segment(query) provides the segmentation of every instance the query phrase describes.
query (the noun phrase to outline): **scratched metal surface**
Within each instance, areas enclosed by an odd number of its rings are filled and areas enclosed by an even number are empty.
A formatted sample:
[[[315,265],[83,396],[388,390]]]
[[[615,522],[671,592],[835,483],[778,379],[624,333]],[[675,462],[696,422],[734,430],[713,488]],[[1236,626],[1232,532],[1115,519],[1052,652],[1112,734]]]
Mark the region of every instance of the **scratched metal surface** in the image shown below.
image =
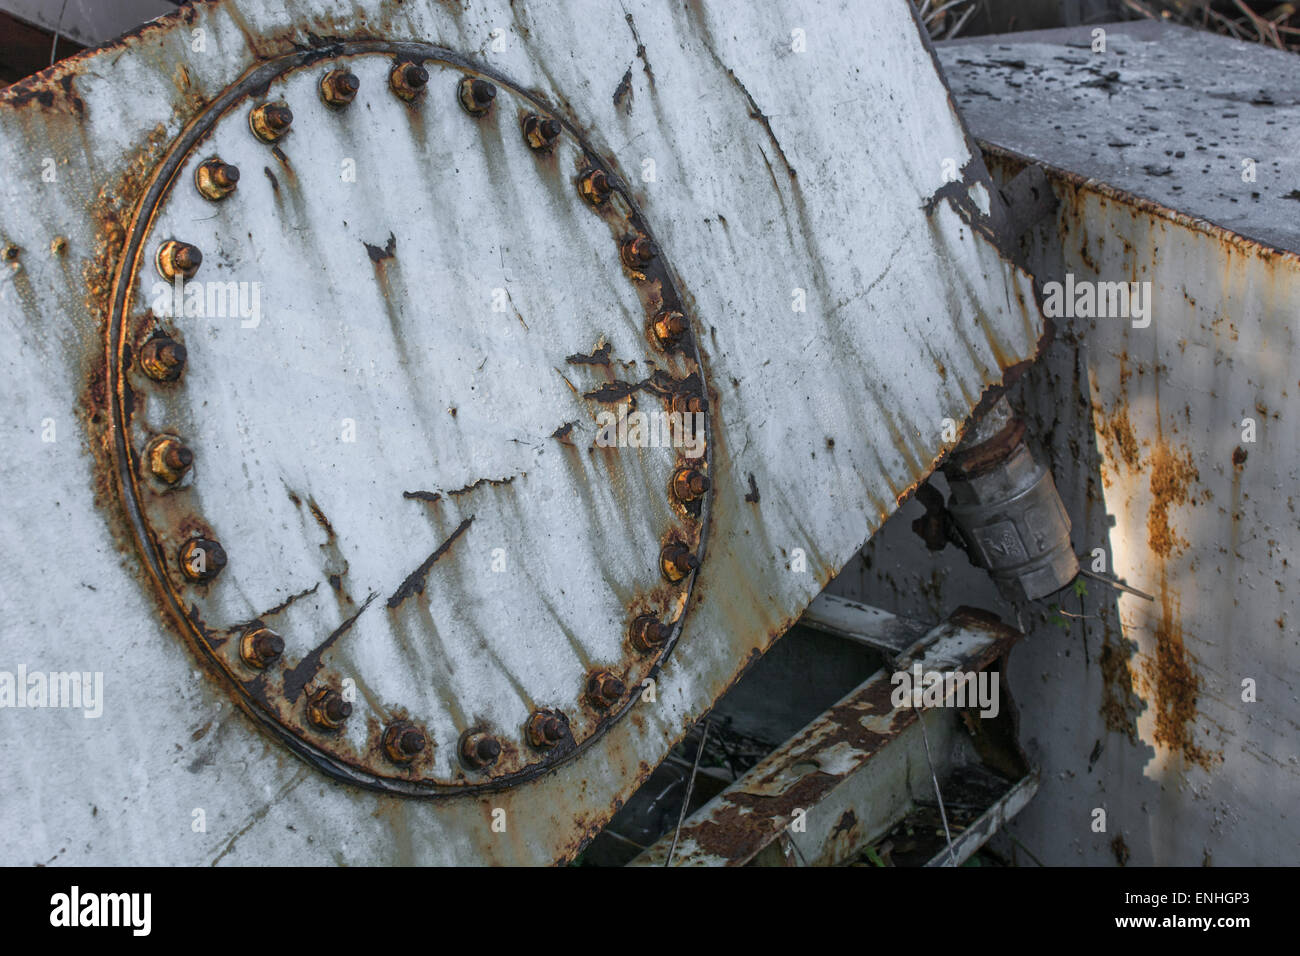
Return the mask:
[[[1107,128],[1083,150],[1065,148],[1038,110],[971,109],[972,131],[984,144],[996,177],[1015,175],[1027,155],[1047,161],[1061,209],[1028,244],[1035,274],[1044,282],[1071,271],[1079,280],[1151,281],[1151,323],[1145,329],[1119,318],[1057,318],[1058,338],[1012,392],[1049,457],[1075,530],[1073,543],[1085,569],[1103,548],[1107,568],[1153,600],[1085,581],[1085,595],[1067,592],[1020,611],[1031,634],[1009,659],[1027,748],[1043,769],[1042,788],[1014,825],[1017,838],[1049,865],[1289,865],[1300,840],[1293,810],[1300,773],[1297,649],[1300,645],[1297,500],[1300,343],[1294,318],[1300,259],[1290,201],[1256,202],[1255,190],[1273,198],[1295,184],[1270,170],[1293,161],[1295,152],[1261,151],[1259,182],[1243,183],[1236,161],[1155,178],[1118,164],[1130,150],[1104,146],[1109,131],[1157,124],[1167,137],[1205,143],[1276,144],[1296,106],[1219,108],[1225,84],[1246,92],[1275,59],[1267,49],[1173,28],[1143,28],[1141,42],[1111,35],[1121,77],[1180,76],[1184,83],[1149,99],[1115,96],[1104,114]],[[912,503],[897,513],[835,587],[901,614],[936,614],[965,601],[1015,614],[959,553],[929,554],[907,525],[922,509]],[[1078,108],[1070,82],[1093,77],[1061,60],[1079,58],[1090,31],[1075,29],[1043,37],[999,37],[939,49],[954,91],[982,88],[1011,106],[1018,95],[1060,100],[1063,119]],[[1059,82],[1016,90],[1017,71],[986,66],[995,59],[1051,68]],[[1090,829],[1096,807],[1107,810],[1106,832]],[[1242,435],[1247,417],[1255,421],[1254,443]],[[1285,76],[1274,70],[1269,89],[1285,88]],[[1231,72],[1205,66],[1231,61]]]
[[[1292,53],[1185,27],[1145,20],[1105,25],[1106,51],[1093,52],[1092,26],[1016,34],[1013,43],[973,37],[941,45],[940,53],[955,99],[969,124],[983,140],[1050,166],[1086,170],[1089,177],[1282,250],[1300,247],[1300,226],[1294,213],[1300,170],[1293,131],[1300,115],[1300,79]],[[1243,182],[1243,160],[1255,161],[1255,181]]]
[[[1029,279],[992,242],[984,178],[905,2],[878,5],[870,37],[854,29],[851,4],[811,3],[736,15],[707,5],[534,5],[528,14],[496,2],[457,11],[436,3],[315,3],[252,12],[206,3],[0,94],[0,155],[17,173],[1,183],[0,239],[17,249],[0,285],[5,435],[17,452],[0,462],[0,487],[13,505],[0,516],[3,666],[105,672],[104,716],[90,721],[70,710],[0,710],[4,820],[4,862],[544,862],[571,857],[752,656],[780,634],[942,454],[942,419],[963,419],[988,385],[1035,352],[1042,325]],[[678,646],[659,674],[657,697],[609,729],[593,749],[533,781],[485,796],[422,800],[363,791],[327,778],[261,732],[181,637],[142,561],[114,478],[105,339],[113,279],[135,208],[177,136],[245,72],[327,37],[435,43],[509,79],[554,110],[620,177],[661,249],[695,328],[710,398],[711,509],[704,560]],[[497,532],[441,558],[432,595],[496,623],[536,629],[539,686],[580,673],[564,651],[563,622],[582,621],[592,644],[614,640],[599,624],[646,574],[647,529],[662,530],[664,504],[647,496],[667,462],[613,461],[609,487],[590,489],[602,510],[627,502],[613,528],[593,526],[541,453],[487,446],[517,427],[553,461],[564,453],[550,431],[594,404],[563,395],[539,368],[607,342],[632,356],[633,306],[598,221],[555,211],[576,206],[570,171],[543,185],[521,157],[454,184],[433,160],[472,149],[449,124],[463,118],[446,95],[420,110],[374,118],[386,136],[357,139],[358,195],[319,171],[340,146],[309,121],[285,142],[303,206],[278,212],[268,179],[252,164],[238,233],[165,205],[153,227],[204,229],[222,278],[263,279],[268,310],[258,328],[210,327],[195,344],[202,366],[173,419],[198,435],[200,459],[228,456],[192,480],[222,479],[201,500],[232,532],[232,564],[262,570],[212,600],[224,625],[319,583],[322,594],[341,557],[362,578],[353,599],[390,591],[436,539],[398,490],[449,490],[527,470],[529,481],[478,485],[458,507]],[[376,272],[362,242],[445,256],[491,251],[472,224],[520,249],[522,267],[503,276],[514,298],[540,310],[487,331],[462,312],[445,343],[414,321],[434,307],[402,307],[396,320],[416,374],[452,376],[474,356],[502,369],[485,380],[456,379],[467,415],[414,410],[423,387],[399,382],[400,358],[376,343]],[[352,362],[369,380],[348,383],[384,437],[350,457],[332,441],[343,413],[322,396]],[[443,664],[434,655],[386,656],[342,650],[335,670],[384,673],[383,708]],[[489,571],[492,538],[543,576],[508,593],[521,617],[512,621]],[[328,554],[283,487],[330,495],[339,554]],[[457,452],[416,458],[434,488],[406,489],[392,457],[434,436]],[[456,699],[512,720],[522,704],[496,697],[500,674],[456,688]],[[451,295],[470,296],[487,282],[460,276]],[[268,241],[292,219],[312,236]],[[434,743],[461,727],[448,704]],[[162,424],[162,400],[141,409],[139,423]],[[524,199],[504,224],[500,195]],[[437,298],[435,286],[411,290],[407,301]],[[806,290],[807,312],[793,312],[794,289]],[[807,39],[806,53],[790,50],[794,29]],[[447,210],[418,215],[435,197]]]

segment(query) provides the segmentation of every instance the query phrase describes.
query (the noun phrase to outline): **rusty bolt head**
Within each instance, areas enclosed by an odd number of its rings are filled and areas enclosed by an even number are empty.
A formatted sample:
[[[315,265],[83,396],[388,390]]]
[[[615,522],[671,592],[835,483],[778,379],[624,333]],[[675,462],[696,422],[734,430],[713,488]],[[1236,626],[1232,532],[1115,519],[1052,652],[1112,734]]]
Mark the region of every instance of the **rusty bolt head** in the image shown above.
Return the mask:
[[[194,538],[185,542],[179,550],[178,561],[183,574],[192,581],[203,583],[211,581],[223,570],[227,563],[226,553],[218,542],[203,538]]]
[[[700,563],[698,557],[683,544],[679,542],[671,542],[662,549],[661,556],[661,569],[664,576],[670,581],[675,583],[684,579],[692,572],[698,568]]]
[[[320,88],[322,98],[329,106],[342,107],[351,103],[359,90],[360,80],[348,70],[340,69],[327,73],[322,79]]]
[[[689,503],[699,499],[711,488],[711,483],[708,477],[701,472],[691,467],[687,466],[679,468],[674,474],[671,485],[673,493],[677,500],[682,503]]]
[[[320,730],[337,730],[352,713],[352,706],[336,689],[324,687],[315,691],[308,700],[307,709],[308,721]]]
[[[607,709],[618,703],[623,697],[626,692],[626,686],[623,681],[609,671],[601,669],[594,672],[589,676],[586,686],[586,700],[593,706],[600,709]]]
[[[223,162],[219,159],[213,158],[202,163],[196,170],[196,184],[199,191],[205,198],[214,201],[222,200],[236,189],[240,176],[238,168]]]
[[[638,271],[654,259],[657,253],[653,243],[645,236],[638,235],[624,239],[620,245],[620,253],[622,260],[627,267]]]
[[[528,114],[523,120],[522,129],[525,140],[530,148],[536,151],[547,151],[553,147],[562,130],[561,124],[553,118],[544,118],[536,114]]]
[[[152,440],[147,447],[146,456],[150,472],[158,480],[167,484],[175,484],[182,478],[192,465],[194,457],[192,451],[177,438],[169,435],[161,435]]]
[[[164,334],[153,337],[142,346],[140,354],[140,364],[145,373],[151,378],[157,381],[175,381],[182,373],[187,357],[187,351],[184,345]]]
[[[663,310],[654,317],[651,326],[651,330],[655,339],[660,346],[666,348],[675,343],[685,334],[689,327],[687,320],[682,313],[670,310]]]
[[[472,731],[463,735],[460,745],[460,755],[464,763],[472,768],[481,769],[490,766],[496,762],[502,751],[500,743],[490,734],[480,731]]]
[[[668,641],[672,634],[672,628],[668,625],[661,623],[656,616],[647,614],[636,617],[633,621],[630,628],[630,641],[637,650],[645,653],[656,652]]]
[[[568,733],[568,719],[559,711],[537,711],[530,717],[526,727],[526,735],[530,744],[537,749],[551,749],[564,740]]]
[[[593,206],[599,206],[605,203],[612,192],[612,186],[604,171],[598,167],[594,167],[583,174],[579,180],[578,184],[580,195]]]
[[[262,625],[255,625],[244,632],[240,640],[239,649],[240,656],[244,663],[253,668],[260,669],[264,668],[279,658],[284,651],[284,641],[279,634]]]
[[[394,93],[401,98],[408,101],[414,100],[425,88],[429,79],[428,71],[421,65],[416,63],[398,63],[390,73],[390,84]]]
[[[479,78],[469,76],[462,78],[458,86],[458,98],[461,105],[468,113],[474,116],[483,116],[490,110],[497,93],[496,87],[491,83]]]
[[[383,748],[389,759],[398,764],[407,764],[414,760],[427,747],[427,739],[424,733],[409,721],[398,720],[388,726],[383,735]]]
[[[155,262],[158,273],[171,282],[178,275],[188,280],[194,276],[203,260],[202,252],[193,245],[175,240],[168,240],[161,244],[157,252]]]
[[[672,411],[685,415],[708,412],[709,404],[706,397],[680,392],[672,394],[671,407]]]
[[[255,135],[264,142],[274,142],[286,134],[293,121],[293,113],[287,105],[282,103],[267,103],[255,107],[249,114],[250,127]]]

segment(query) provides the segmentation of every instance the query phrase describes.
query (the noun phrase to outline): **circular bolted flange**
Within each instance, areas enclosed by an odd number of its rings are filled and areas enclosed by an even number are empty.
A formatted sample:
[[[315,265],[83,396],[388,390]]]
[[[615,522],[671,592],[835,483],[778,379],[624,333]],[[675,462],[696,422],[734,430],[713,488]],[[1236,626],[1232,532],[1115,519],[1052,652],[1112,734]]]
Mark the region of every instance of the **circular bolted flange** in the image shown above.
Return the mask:
[[[483,116],[489,112],[497,94],[496,87],[491,83],[477,77],[465,76],[458,85],[458,99],[462,107],[470,114],[474,116]]]
[[[250,127],[255,136],[264,142],[271,143],[278,141],[288,132],[293,121],[293,113],[285,103],[267,103],[255,107],[249,114]]]
[[[328,105],[336,107],[344,107],[353,102],[360,88],[360,81],[356,75],[345,69],[337,69],[326,73],[322,78],[320,86],[320,96]]]
[[[704,551],[709,495],[683,506],[669,486],[684,460],[678,444],[605,446],[594,428],[564,426],[600,411],[664,414],[694,395],[690,465],[707,474],[710,456],[703,370],[672,270],[611,164],[532,95],[489,69],[429,45],[341,40],[335,61],[302,51],[265,64],[186,127],[148,184],[123,252],[108,332],[118,479],[140,552],[193,646],[220,670],[238,704],[317,768],[345,780],[410,796],[468,794],[521,784],[588,750],[641,699],[626,691],[653,675],[671,653],[689,607],[694,575],[664,581],[663,542],[674,542],[696,566]],[[176,233],[221,257],[221,281],[205,289],[205,315],[171,313],[150,295],[156,246]],[[281,142],[295,177],[239,182],[248,197],[213,216],[204,201],[226,197],[263,149],[249,131],[254,98],[294,105],[296,137]],[[358,350],[381,343],[364,362],[397,386],[378,420],[355,420],[363,453],[343,434],[344,460],[284,429],[285,407],[307,424],[318,414],[352,415],[374,399],[372,383],[352,378]],[[517,340],[502,337],[469,308],[506,243],[519,251],[505,315],[526,329]],[[406,110],[392,90],[395,72],[411,89],[454,88],[464,110],[485,104],[485,82],[496,90],[480,123],[465,123],[462,110]],[[153,470],[151,441],[181,426],[203,469],[173,483]],[[502,591],[488,592],[462,569],[499,539],[509,546]],[[317,158],[342,152],[385,174],[338,189],[338,170]],[[558,314],[553,289],[584,288],[580,312],[542,331],[533,316]],[[349,235],[339,244],[325,221],[303,228],[302,209],[334,206],[347,217]],[[646,326],[665,311],[683,316],[672,348],[656,348]],[[443,261],[438,215],[465,223],[455,257]],[[393,730],[394,714],[419,714],[424,750]],[[322,285],[307,250],[338,247],[329,284]],[[245,291],[277,315],[271,324],[233,311]],[[533,116],[531,140],[498,135],[505,116]],[[521,200],[546,215],[569,202],[575,214],[539,223],[516,216]],[[632,280],[618,262],[625,237],[643,239]],[[490,653],[465,668],[445,666],[485,640]],[[494,351],[525,374],[492,377]],[[228,568],[217,537],[238,544],[240,561]],[[558,560],[572,583],[557,591],[548,579]],[[497,180],[502,169],[530,171],[507,189]],[[429,140],[452,152],[453,162],[431,162]],[[353,680],[368,691],[355,703],[339,691]],[[582,499],[589,517],[548,504]],[[411,449],[401,457],[381,454],[375,440]],[[506,638],[523,626],[537,635],[527,646]],[[438,296],[415,283],[425,273],[438,276]],[[452,405],[444,418],[407,410]],[[590,689],[592,659],[609,674]],[[622,381],[617,370],[635,367],[649,377]],[[279,643],[248,644],[259,627]],[[174,188],[192,177],[203,193]],[[565,243],[537,242],[563,229]],[[631,634],[621,622],[648,616]],[[184,319],[185,346],[171,329]],[[603,262],[607,281],[590,281]]]
[[[246,630],[240,640],[239,649],[241,660],[250,667],[261,670],[281,657],[285,646],[282,636],[263,625],[255,625]]]
[[[167,281],[173,281],[178,275],[185,279],[193,278],[202,263],[203,257],[201,251],[195,246],[175,240],[168,240],[160,245],[155,260],[157,270]]]
[[[220,201],[230,195],[237,187],[240,177],[239,168],[223,162],[217,158],[213,158],[198,166],[195,179],[196,185],[201,195],[212,201]]]
[[[184,576],[197,583],[207,583],[216,578],[225,568],[227,564],[226,552],[219,542],[204,538],[192,538],[182,545],[178,554],[178,563]]]
[[[150,378],[160,382],[175,382],[183,372],[187,356],[187,352],[184,345],[164,333],[151,337],[141,348],[139,360],[141,368]]]

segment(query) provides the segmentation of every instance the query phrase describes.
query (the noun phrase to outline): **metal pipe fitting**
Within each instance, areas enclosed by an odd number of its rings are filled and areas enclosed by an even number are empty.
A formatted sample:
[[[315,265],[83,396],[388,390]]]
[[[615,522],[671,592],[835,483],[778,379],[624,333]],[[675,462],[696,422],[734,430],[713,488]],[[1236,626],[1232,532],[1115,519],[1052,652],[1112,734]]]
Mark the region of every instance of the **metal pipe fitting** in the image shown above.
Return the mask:
[[[1078,574],[1079,566],[1070,541],[1071,522],[1048,469],[1035,459],[1025,440],[1025,426],[1002,396],[972,430],[943,467],[951,489],[948,511],[973,563],[987,570],[1005,598],[1018,603],[1045,597],[1065,586]]]

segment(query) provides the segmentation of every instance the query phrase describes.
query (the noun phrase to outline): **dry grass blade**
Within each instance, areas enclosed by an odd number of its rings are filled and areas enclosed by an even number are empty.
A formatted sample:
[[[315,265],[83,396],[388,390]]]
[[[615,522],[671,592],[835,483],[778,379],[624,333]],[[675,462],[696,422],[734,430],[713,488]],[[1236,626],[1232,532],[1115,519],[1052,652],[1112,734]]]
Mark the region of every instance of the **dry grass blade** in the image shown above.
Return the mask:
[[[1141,16],[1154,20],[1162,19],[1162,17],[1140,0],[1123,0],[1124,7]]]
[[[970,19],[976,11],[977,5],[973,3],[964,12],[952,28],[947,31],[943,38],[945,40],[954,38],[961,30]]]

